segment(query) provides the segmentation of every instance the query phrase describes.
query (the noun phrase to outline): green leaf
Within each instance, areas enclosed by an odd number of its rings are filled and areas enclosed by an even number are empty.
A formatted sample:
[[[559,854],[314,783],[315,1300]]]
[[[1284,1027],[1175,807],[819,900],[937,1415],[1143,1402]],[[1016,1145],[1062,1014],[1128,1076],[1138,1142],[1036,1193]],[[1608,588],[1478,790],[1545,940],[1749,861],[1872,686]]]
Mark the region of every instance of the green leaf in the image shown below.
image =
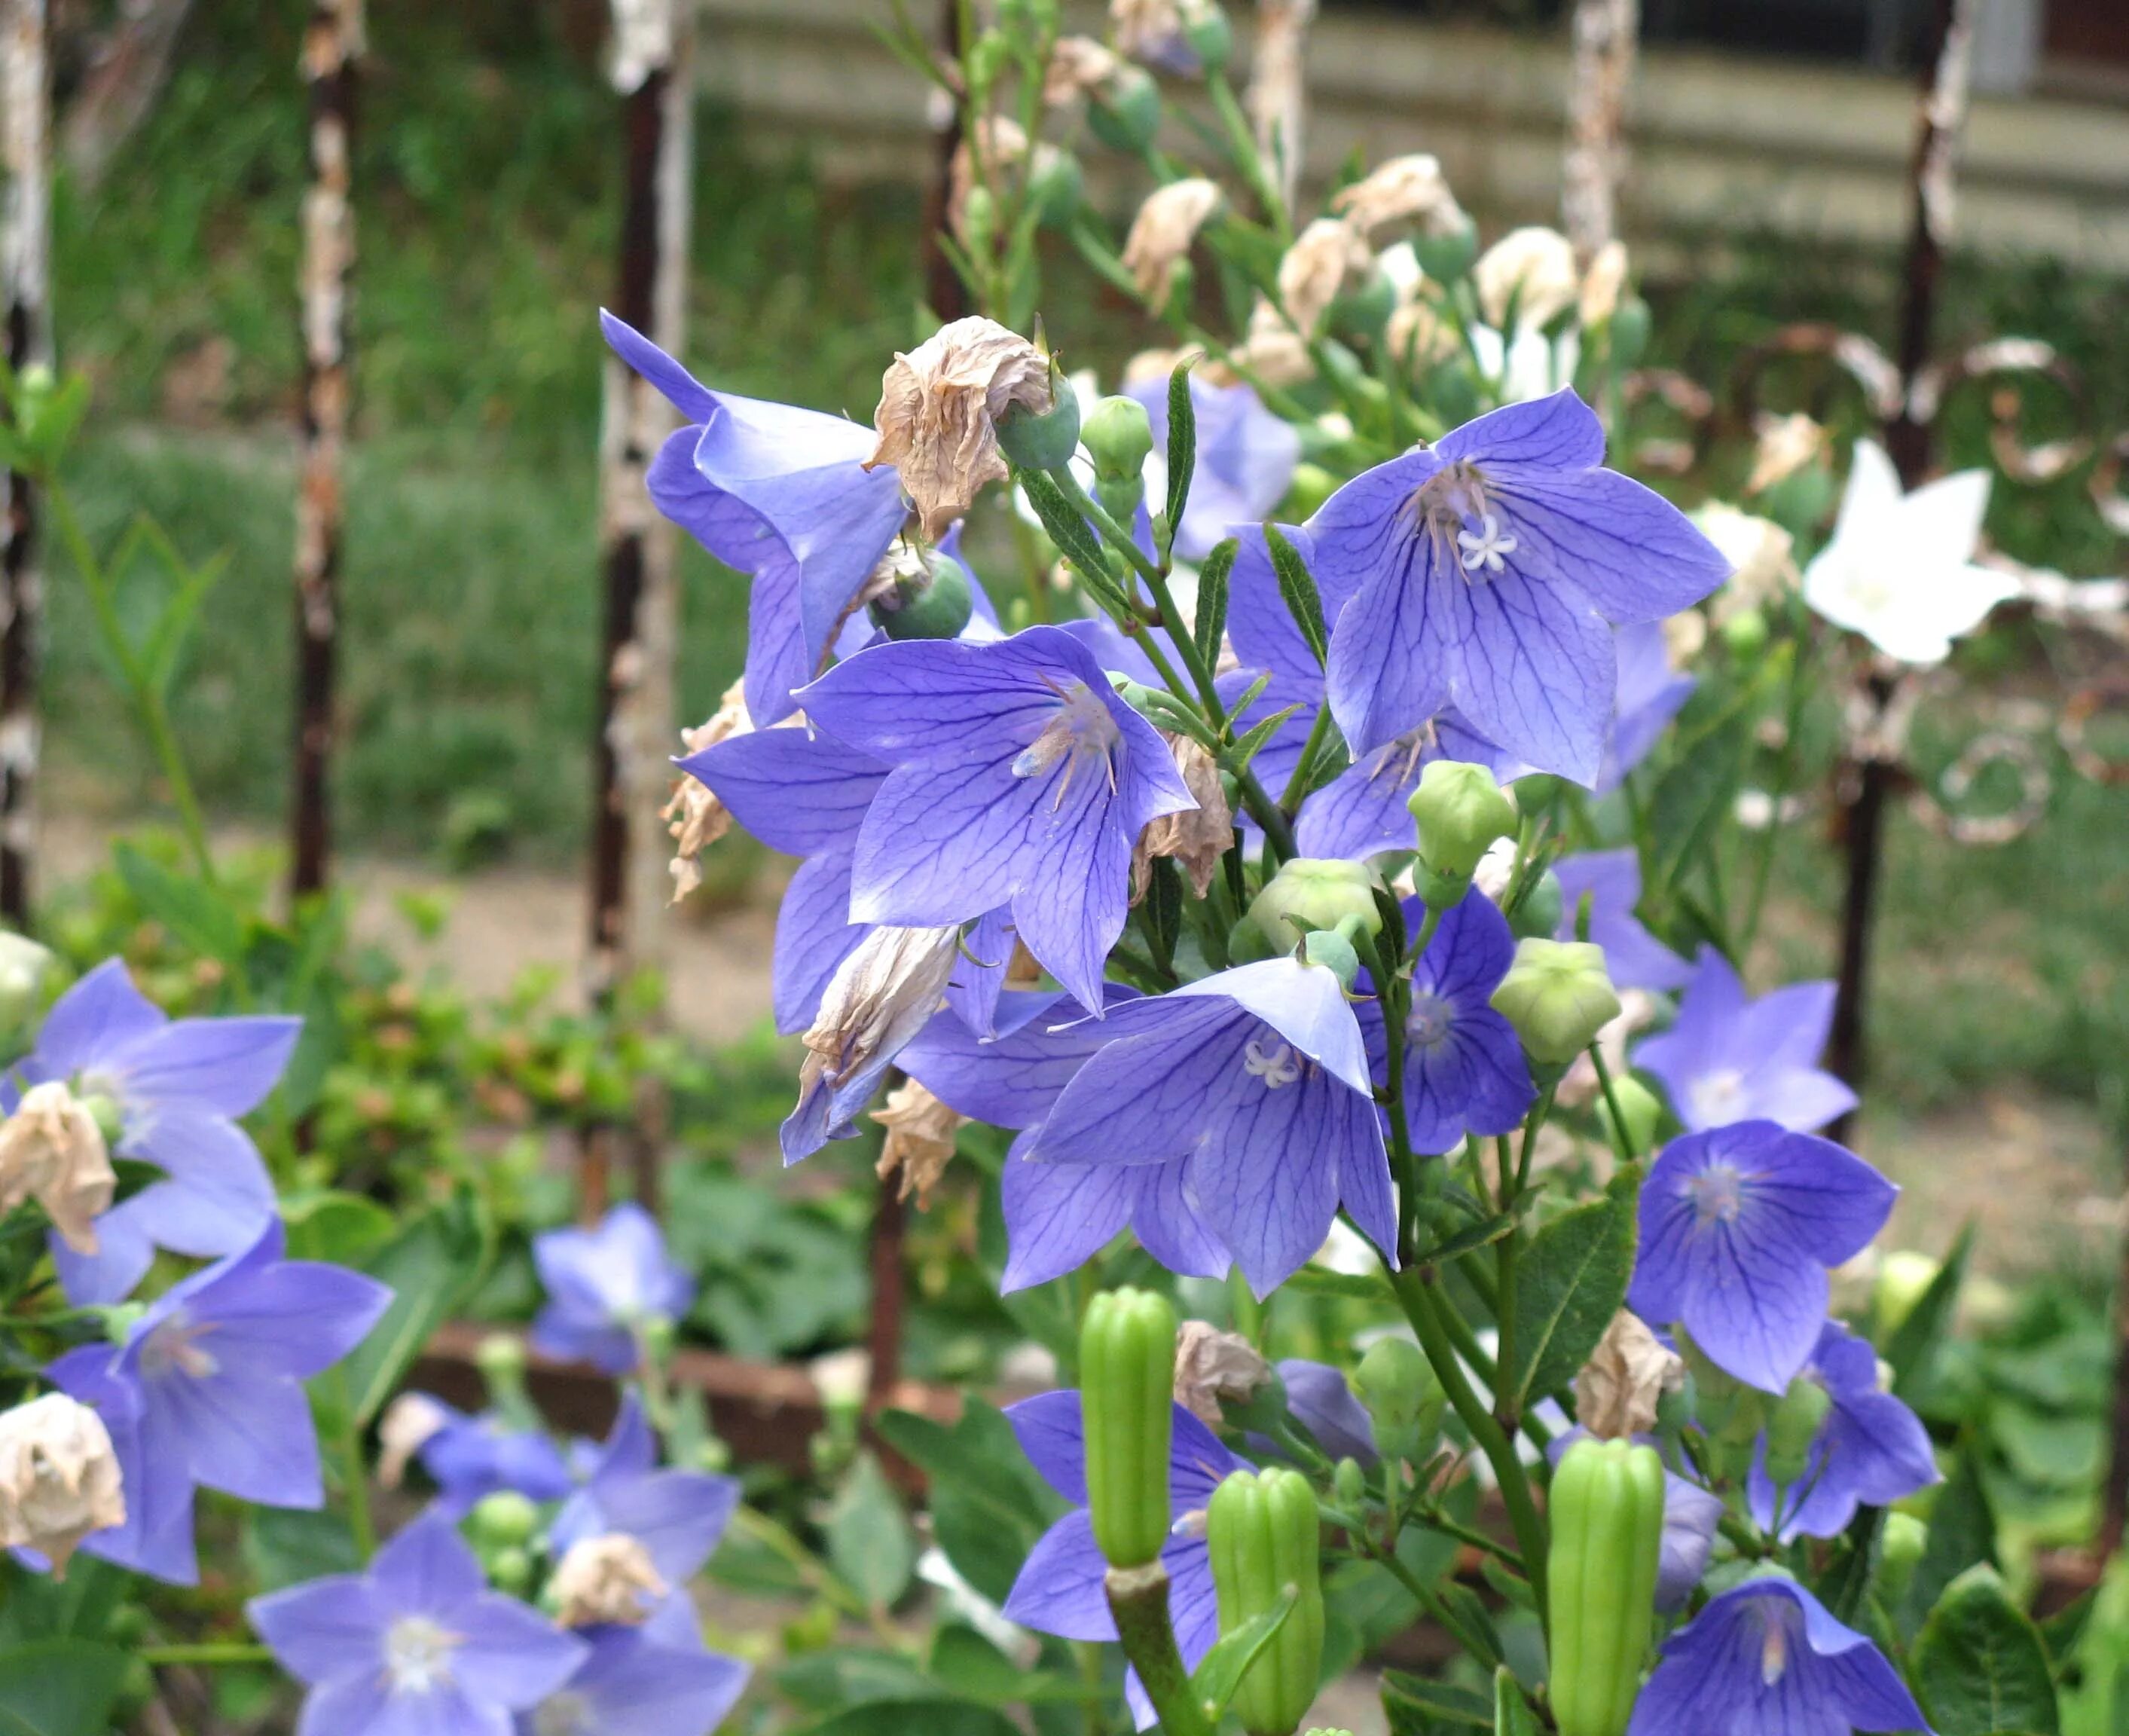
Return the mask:
[[[1298,1587],[1287,1586],[1272,1608],[1220,1638],[1192,1674],[1192,1693],[1204,1709],[1208,1722],[1217,1724],[1246,1672],[1282,1627],[1298,1600]]]
[[[1194,630],[1198,649],[1207,668],[1217,665],[1228,615],[1231,575],[1238,552],[1238,542],[1230,537],[1209,551],[1199,568]]]
[[[951,1429],[925,1417],[894,1409],[883,1413],[875,1423],[881,1438],[926,1474],[934,1536],[951,1563],[980,1593],[1003,1603],[1028,1553],[1060,1507],[1045,1486],[1038,1484],[1007,1419],[995,1408],[971,1395]]]
[[[869,1452],[860,1452],[829,1509],[824,1529],[831,1565],[869,1606],[884,1611],[898,1600],[909,1584],[917,1555],[915,1539],[899,1497],[887,1479],[876,1456]]]
[[[1393,1731],[1402,1736],[1407,1732],[1423,1732],[1431,1723],[1446,1721],[1492,1732],[1495,1726],[1495,1706],[1491,1698],[1469,1689],[1431,1681],[1395,1670],[1385,1670],[1381,1679],[1381,1697]]]
[[[462,1190],[452,1200],[422,1215],[364,1263],[364,1270],[393,1290],[393,1300],[367,1338],[341,1366],[347,1384],[349,1404],[358,1424],[365,1424],[378,1414],[436,1330],[478,1283],[487,1264],[488,1246],[482,1217],[470,1194]]]
[[[1467,1633],[1474,1637],[1484,1649],[1479,1662],[1489,1667],[1498,1667],[1506,1662],[1505,1651],[1493,1616],[1474,1591],[1452,1580],[1445,1580],[1436,1586],[1437,1595]]]
[[[1088,522],[1049,474],[1036,470],[1016,469],[1015,475],[1050,539],[1062,555],[1070,560],[1090,588],[1103,595],[1121,601],[1098,540]]]
[[[1435,1264],[1494,1243],[1515,1228],[1520,1219],[1515,1214],[1496,1214],[1467,1226],[1412,1259],[1411,1265]]]
[[[1903,1633],[1912,1633],[1948,1586],[1965,1571],[1977,1565],[1996,1566],[1995,1519],[1981,1476],[1978,1445],[1969,1438],[1962,1443],[1956,1464],[1946,1482],[1938,1489],[1930,1510],[1927,1543],[1901,1610],[1899,1625]]]
[[[1496,1668],[1494,1678],[1494,1714],[1493,1722],[1493,1736],[1538,1736],[1540,1725],[1512,1672],[1505,1665]]]
[[[949,1621],[935,1633],[928,1667],[929,1676],[958,1696],[1004,1709],[1023,1705],[1105,1700],[1107,1690],[1070,1678],[1020,1668],[974,1629],[955,1621]]]
[[[1220,760],[1222,769],[1239,776],[1248,766],[1255,756],[1301,708],[1298,704],[1287,706],[1253,726]]]
[[[1655,875],[1666,885],[1676,880],[1703,842],[1727,813],[1743,776],[1752,739],[1752,718],[1741,703],[1734,704],[1693,741],[1659,779],[1650,804],[1649,833],[1656,840]]]
[[[258,1591],[269,1592],[331,1574],[358,1571],[362,1565],[344,1514],[331,1509],[311,1510],[250,1506],[245,1510],[242,1533],[242,1552]]]
[[[1266,522],[1264,530],[1281,595],[1317,662],[1323,663],[1328,642],[1320,594],[1304,560],[1274,524]]]
[[[1925,1375],[1949,1328],[1973,1244],[1975,1228],[1970,1221],[1962,1228],[1936,1274],[1895,1330],[1885,1340],[1884,1357],[1894,1373],[1894,1395],[1908,1398]]]
[[[1586,1361],[1624,1301],[1633,1267],[1634,1206],[1630,1193],[1618,1191],[1565,1214],[1541,1228],[1524,1251],[1517,1271],[1513,1309],[1517,1366],[1507,1372],[1519,1403],[1566,1385]]]
[[[369,1197],[333,1189],[283,1201],[282,1214],[287,1228],[287,1257],[356,1267],[379,1250],[392,1236],[396,1223],[389,1210]]]
[[[2082,1639],[2097,1607],[2097,1587],[2081,1594],[2060,1610],[2037,1624],[2056,1676],[2060,1676],[2074,1659]]]
[[[1162,545],[1165,556],[1177,532],[1193,481],[1196,451],[1196,423],[1189,379],[1195,357],[1179,364],[1171,373],[1168,390],[1169,422],[1167,447],[1166,534]]]
[[[1923,1626],[1913,1651],[1913,1671],[1937,1736],[2055,1736],[2059,1728],[2057,1704],[2046,1648],[2037,1628],[2009,1599],[1994,1569],[1983,1566],[1969,1569],[1951,1583]]]
[[[846,1708],[817,1722],[802,1726],[798,1736],[907,1736],[921,1732],[922,1736],[1021,1736],[1017,1727],[1003,1711],[976,1703],[941,1697],[936,1700],[876,1701]]]
[[[32,1642],[0,1651],[0,1736],[104,1736],[129,1674],[129,1654],[117,1646],[80,1639],[59,1638]]]
[[[182,943],[206,956],[232,966],[241,964],[245,945],[243,918],[220,893],[197,879],[163,868],[129,842],[121,842],[115,847],[114,859],[121,879],[146,914],[161,924]]]

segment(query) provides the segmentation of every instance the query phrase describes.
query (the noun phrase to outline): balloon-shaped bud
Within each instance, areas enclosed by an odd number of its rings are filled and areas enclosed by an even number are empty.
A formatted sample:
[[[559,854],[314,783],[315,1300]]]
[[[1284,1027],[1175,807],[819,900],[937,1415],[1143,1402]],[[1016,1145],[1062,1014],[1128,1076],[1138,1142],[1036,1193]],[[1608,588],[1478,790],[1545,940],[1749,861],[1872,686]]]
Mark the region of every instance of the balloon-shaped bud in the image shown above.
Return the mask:
[[[1526,886],[1508,919],[1512,932],[1518,938],[1550,938],[1558,932],[1565,914],[1564,892],[1557,875],[1549,868]]]
[[[1390,1338],[1379,1340],[1365,1354],[1354,1377],[1358,1393],[1370,1417],[1376,1447],[1385,1458],[1417,1463],[1425,1458],[1437,1437],[1446,1405],[1446,1395],[1434,1371],[1418,1347],[1405,1338]]]
[[[468,1516],[466,1526],[469,1538],[482,1552],[525,1545],[539,1529],[540,1517],[536,1505],[528,1497],[516,1490],[502,1490],[482,1497]]]
[[[1358,1461],[1349,1457],[1341,1459],[1333,1470],[1333,1492],[1341,1506],[1356,1515],[1363,1510],[1368,1494],[1366,1475]]]
[[[1622,1440],[1585,1439],[1569,1447],[1553,1476],[1548,1506],[1551,1537],[1548,1567],[1550,1655],[1550,1698],[1559,1736],[1625,1736],[1654,1629],[1654,1604],[1663,1529],[1665,1485],[1662,1462],[1655,1449]]]
[[[1336,929],[1347,917],[1357,919],[1360,932],[1372,935],[1379,932],[1383,921],[1375,904],[1373,877],[1363,863],[1343,861],[1296,858],[1284,864],[1252,901],[1248,915],[1274,951],[1291,951],[1309,929]]]
[[[1612,1080],[1609,1097],[1600,1097],[1596,1106],[1598,1118],[1613,1143],[1636,1156],[1645,1154],[1650,1149],[1663,1111],[1663,1104],[1655,1094],[1629,1075]],[[1618,1112],[1616,1119],[1613,1114],[1614,1104]]]
[[[1169,1456],[1172,1438],[1177,1323],[1172,1304],[1158,1294],[1125,1287],[1095,1295],[1080,1326],[1079,1357],[1088,1501],[1093,1533],[1106,1561],[1117,1568],[1138,1567],[1155,1560],[1170,1530]]]
[[[1546,1066],[1564,1066],[1571,1062],[1622,1010],[1618,997],[1607,975],[1603,949],[1594,944],[1527,938],[1518,942],[1513,963],[1491,998],[1491,1005],[1511,1022],[1531,1059]]]
[[[1100,400],[1085,418],[1080,438],[1093,460],[1098,478],[1138,478],[1155,445],[1145,407],[1132,398],[1113,395]]]
[[[1298,1593],[1296,1605],[1241,1679],[1231,1705],[1249,1736],[1291,1736],[1313,1703],[1318,1686],[1325,1619],[1319,1571],[1320,1538],[1316,1498],[1306,1478],[1291,1469],[1276,1467],[1259,1473],[1236,1471],[1214,1490],[1207,1514],[1207,1541],[1222,1635],[1226,1636],[1274,1610],[1288,1586]]]
[[[1424,766],[1418,785],[1407,802],[1417,827],[1418,856],[1416,874],[1417,889],[1431,908],[1446,908],[1460,901],[1469,889],[1476,867],[1496,840],[1515,833],[1520,818],[1514,799],[1501,789],[1488,770],[1475,764],[1437,760]]]

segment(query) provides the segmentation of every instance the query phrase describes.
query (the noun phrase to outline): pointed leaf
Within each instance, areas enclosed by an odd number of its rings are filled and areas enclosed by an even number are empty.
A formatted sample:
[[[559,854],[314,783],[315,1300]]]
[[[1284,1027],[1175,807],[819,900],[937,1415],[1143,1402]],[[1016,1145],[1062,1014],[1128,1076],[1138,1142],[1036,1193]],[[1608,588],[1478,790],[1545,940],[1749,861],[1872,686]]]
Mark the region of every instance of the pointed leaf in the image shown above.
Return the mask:
[[[1936,1276],[1885,1342],[1884,1356],[1894,1375],[1893,1393],[1903,1398],[1910,1396],[1926,1373],[1948,1328],[1968,1262],[1975,1231],[1971,1221],[1963,1227]]]
[[[1493,1736],[1539,1736],[1540,1725],[1512,1672],[1505,1665],[1496,1669],[1494,1678],[1494,1714],[1493,1722]]]
[[[1207,667],[1217,667],[1228,614],[1231,575],[1238,551],[1237,541],[1230,537],[1210,551],[1199,567],[1194,632],[1200,655]]]
[[[1220,1639],[1192,1674],[1192,1691],[1204,1710],[1207,1721],[1217,1724],[1248,1670],[1280,1629],[1298,1601],[1298,1588],[1286,1586],[1272,1608]]]
[[[1222,768],[1238,776],[1283,726],[1302,708],[1298,704],[1290,705],[1266,718],[1251,727],[1222,759]]]
[[[489,1250],[484,1221],[470,1193],[463,1190],[454,1199],[420,1216],[364,1263],[364,1270],[393,1290],[393,1301],[368,1337],[338,1368],[346,1384],[347,1402],[357,1423],[365,1424],[379,1413],[434,1332],[484,1276]]]
[[[2042,1638],[2027,1615],[2010,1600],[1994,1569],[1984,1566],[1970,1568],[1954,1581],[1929,1617],[1914,1648],[1913,1672],[1937,1736],[2055,1736],[2060,1725],[2054,1685]]]
[[[31,1642],[0,1651],[0,1736],[103,1736],[130,1673],[128,1653],[117,1646],[76,1638],[54,1638]]]
[[[1321,665],[1325,660],[1327,637],[1320,594],[1303,559],[1275,525],[1267,522],[1264,530],[1281,595],[1316,661]]]
[[[1548,1223],[1533,1238],[1517,1268],[1513,1299],[1517,1367],[1503,1371],[1520,1404],[1568,1385],[1593,1350],[1612,1319],[1623,1304],[1633,1266],[1634,1212],[1631,1195],[1617,1190],[1605,1198],[1567,1212]]]
[[[836,1571],[871,1608],[884,1610],[898,1600],[909,1584],[917,1555],[915,1540],[898,1495],[888,1482],[874,1454],[860,1451],[830,1509],[825,1527],[830,1560]]]
[[[1469,1689],[1432,1681],[1395,1670],[1385,1670],[1381,1679],[1381,1695],[1391,1728],[1398,1736],[1428,1730],[1437,1723],[1447,1722],[1490,1732],[1495,1728],[1495,1706],[1491,1698]]]
[[[1193,474],[1197,445],[1194,408],[1189,389],[1190,373],[1196,362],[1194,357],[1179,364],[1171,374],[1168,391],[1168,413],[1166,522],[1162,546],[1164,557],[1173,541],[1188,499]]]

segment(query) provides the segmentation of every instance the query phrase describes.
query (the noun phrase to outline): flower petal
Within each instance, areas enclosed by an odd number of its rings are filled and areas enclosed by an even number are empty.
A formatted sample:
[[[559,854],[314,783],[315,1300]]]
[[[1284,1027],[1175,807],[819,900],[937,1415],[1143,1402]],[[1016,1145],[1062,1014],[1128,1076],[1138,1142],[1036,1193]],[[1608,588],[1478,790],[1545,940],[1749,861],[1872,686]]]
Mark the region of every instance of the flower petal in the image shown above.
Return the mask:
[[[321,1578],[251,1600],[245,1607],[251,1625],[288,1674],[307,1684],[319,1684],[380,1655],[386,1616],[377,1606],[368,1581],[358,1574],[342,1574]]]
[[[854,846],[860,823],[888,769],[882,762],[825,734],[788,727],[756,730],[726,739],[674,763],[711,789],[745,830],[770,848],[801,857]]]
[[[1103,1589],[1107,1566],[1093,1535],[1090,1514],[1083,1507],[1064,1516],[1038,1540],[1022,1567],[1002,1609],[1007,1619],[1038,1632],[1085,1642],[1114,1643],[1117,1633]]]
[[[1126,1227],[1140,1195],[1140,1171],[1123,1166],[1087,1166],[1026,1161],[1009,1153],[1001,1176],[1001,1203],[1007,1232],[1009,1255],[999,1287],[1007,1294],[1057,1278],[1079,1267]],[[1025,1133],[1014,1142],[1017,1147],[1031,1137]]]

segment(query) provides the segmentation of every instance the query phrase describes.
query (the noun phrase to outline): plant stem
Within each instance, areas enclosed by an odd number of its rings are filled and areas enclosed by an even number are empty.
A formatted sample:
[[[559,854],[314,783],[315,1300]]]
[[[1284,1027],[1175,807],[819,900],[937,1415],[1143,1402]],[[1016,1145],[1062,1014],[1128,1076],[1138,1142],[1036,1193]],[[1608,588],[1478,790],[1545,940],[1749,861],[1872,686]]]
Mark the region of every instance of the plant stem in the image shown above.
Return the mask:
[[[1593,1040],[1588,1049],[1611,1120],[1614,1147],[1622,1161],[1629,1163],[1635,1161],[1639,1155],[1631,1139],[1615,1094],[1613,1081],[1598,1043]]]
[[[366,1564],[375,1552],[378,1541],[370,1505],[367,1463],[363,1449],[361,1419],[355,1414],[352,1390],[343,1364],[331,1370],[340,1423],[336,1442],[347,1510],[347,1520],[359,1562]]]
[[[1290,815],[1296,813],[1301,803],[1309,792],[1308,778],[1313,763],[1332,725],[1328,703],[1320,705],[1303,746],[1279,803],[1282,811]]]
[[[148,1666],[219,1666],[271,1663],[274,1655],[265,1645],[241,1641],[155,1645],[141,1648],[134,1655]]]
[[[1489,1655],[1489,1650],[1451,1611],[1433,1587],[1415,1576],[1392,1551],[1376,1548],[1369,1550],[1372,1558],[1390,1573],[1436,1624],[1450,1633],[1469,1656],[1483,1660]]]
[[[1168,1574],[1158,1559],[1140,1568],[1110,1568],[1105,1581],[1107,1597],[1124,1652],[1134,1667],[1158,1715],[1165,1736],[1213,1736],[1212,1727],[1195,1696],[1188,1673],[1178,1650],[1169,1619]]]

